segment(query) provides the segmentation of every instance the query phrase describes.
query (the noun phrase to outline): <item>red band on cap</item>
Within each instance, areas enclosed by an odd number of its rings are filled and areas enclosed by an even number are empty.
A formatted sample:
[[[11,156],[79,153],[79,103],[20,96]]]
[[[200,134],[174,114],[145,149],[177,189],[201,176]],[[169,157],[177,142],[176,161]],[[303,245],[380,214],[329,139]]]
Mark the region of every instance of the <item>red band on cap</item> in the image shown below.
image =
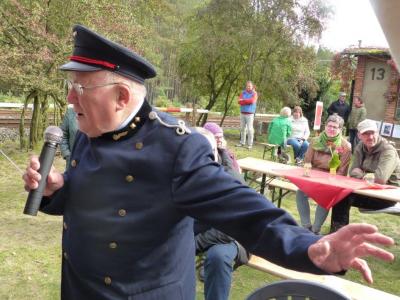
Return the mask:
[[[116,65],[105,61],[97,60],[84,57],[80,56],[70,56],[70,60],[79,62],[88,63],[92,64],[99,65],[112,69],[116,69]]]

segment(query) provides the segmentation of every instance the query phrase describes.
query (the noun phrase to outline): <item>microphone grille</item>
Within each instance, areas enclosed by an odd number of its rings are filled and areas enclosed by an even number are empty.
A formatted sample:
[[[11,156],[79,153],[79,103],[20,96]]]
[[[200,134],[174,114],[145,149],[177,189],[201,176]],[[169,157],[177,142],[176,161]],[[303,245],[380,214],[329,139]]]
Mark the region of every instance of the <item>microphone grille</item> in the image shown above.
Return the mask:
[[[46,142],[50,142],[59,144],[62,140],[63,134],[62,130],[59,127],[55,126],[51,126],[47,127],[44,134],[44,138]]]

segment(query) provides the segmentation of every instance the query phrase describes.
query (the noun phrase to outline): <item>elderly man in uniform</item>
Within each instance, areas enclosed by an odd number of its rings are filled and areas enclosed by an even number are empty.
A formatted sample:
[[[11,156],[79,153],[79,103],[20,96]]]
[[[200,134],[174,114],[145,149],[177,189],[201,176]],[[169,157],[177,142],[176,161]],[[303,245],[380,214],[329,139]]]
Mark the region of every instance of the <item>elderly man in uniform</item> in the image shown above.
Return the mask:
[[[376,226],[364,224],[351,224],[331,235],[317,236],[298,226],[292,217],[283,210],[277,208],[263,197],[228,174],[213,158],[210,145],[201,134],[193,132],[181,122],[166,114],[153,110],[145,99],[146,91],[143,80],[156,76],[153,66],[133,52],[77,24],[74,28],[74,51],[69,62],[61,67],[69,76],[68,102],[74,106],[79,127],[71,159],[71,166],[63,175],[53,168],[47,178],[41,210],[46,213],[63,216],[62,267],[61,295],[63,299],[195,299],[195,282],[193,217],[235,238],[251,252],[286,267],[319,274],[338,273],[353,268],[361,272],[366,281],[372,282],[372,275],[367,263],[361,257],[371,255],[387,261],[394,260],[393,254],[371,244],[392,245],[394,240],[377,232]],[[23,178],[28,191],[37,187],[41,177],[38,170],[41,166],[36,156],[31,158]]]

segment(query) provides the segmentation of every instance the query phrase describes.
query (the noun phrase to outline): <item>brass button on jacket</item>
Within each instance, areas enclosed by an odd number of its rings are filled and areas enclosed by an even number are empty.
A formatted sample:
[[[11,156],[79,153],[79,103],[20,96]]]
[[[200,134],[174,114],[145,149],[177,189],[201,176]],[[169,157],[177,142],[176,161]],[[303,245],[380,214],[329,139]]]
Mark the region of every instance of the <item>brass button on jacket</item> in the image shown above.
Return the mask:
[[[66,222],[63,222],[63,227],[66,231],[68,227]]]
[[[71,163],[71,164],[72,167],[76,167],[77,165],[77,161],[76,160],[72,160]]]
[[[133,181],[134,179],[135,178],[131,175],[127,175],[125,178],[128,183],[129,181],[129,183]]]
[[[112,281],[110,277],[109,278],[108,276],[104,278],[104,283],[107,285],[111,285]]]
[[[118,212],[118,214],[122,217],[126,216],[126,210],[124,209],[120,209]]]
[[[115,242],[110,242],[109,244],[109,248],[112,249],[116,249],[117,247],[117,243]]]
[[[143,148],[143,143],[141,142],[137,142],[135,146],[137,150],[139,150]]]

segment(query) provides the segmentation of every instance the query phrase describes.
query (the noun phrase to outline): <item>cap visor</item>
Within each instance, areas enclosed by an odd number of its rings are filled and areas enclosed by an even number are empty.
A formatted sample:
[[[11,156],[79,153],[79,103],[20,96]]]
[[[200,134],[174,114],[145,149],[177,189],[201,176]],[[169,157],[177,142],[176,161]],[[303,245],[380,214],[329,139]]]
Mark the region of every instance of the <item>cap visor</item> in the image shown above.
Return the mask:
[[[71,61],[61,66],[59,69],[63,71],[78,71],[85,72],[98,71],[103,70],[102,68],[96,67],[81,63],[73,61]]]
[[[372,131],[377,132],[377,128],[375,127],[370,127],[363,129],[359,131],[361,134],[362,134],[368,131]]]

